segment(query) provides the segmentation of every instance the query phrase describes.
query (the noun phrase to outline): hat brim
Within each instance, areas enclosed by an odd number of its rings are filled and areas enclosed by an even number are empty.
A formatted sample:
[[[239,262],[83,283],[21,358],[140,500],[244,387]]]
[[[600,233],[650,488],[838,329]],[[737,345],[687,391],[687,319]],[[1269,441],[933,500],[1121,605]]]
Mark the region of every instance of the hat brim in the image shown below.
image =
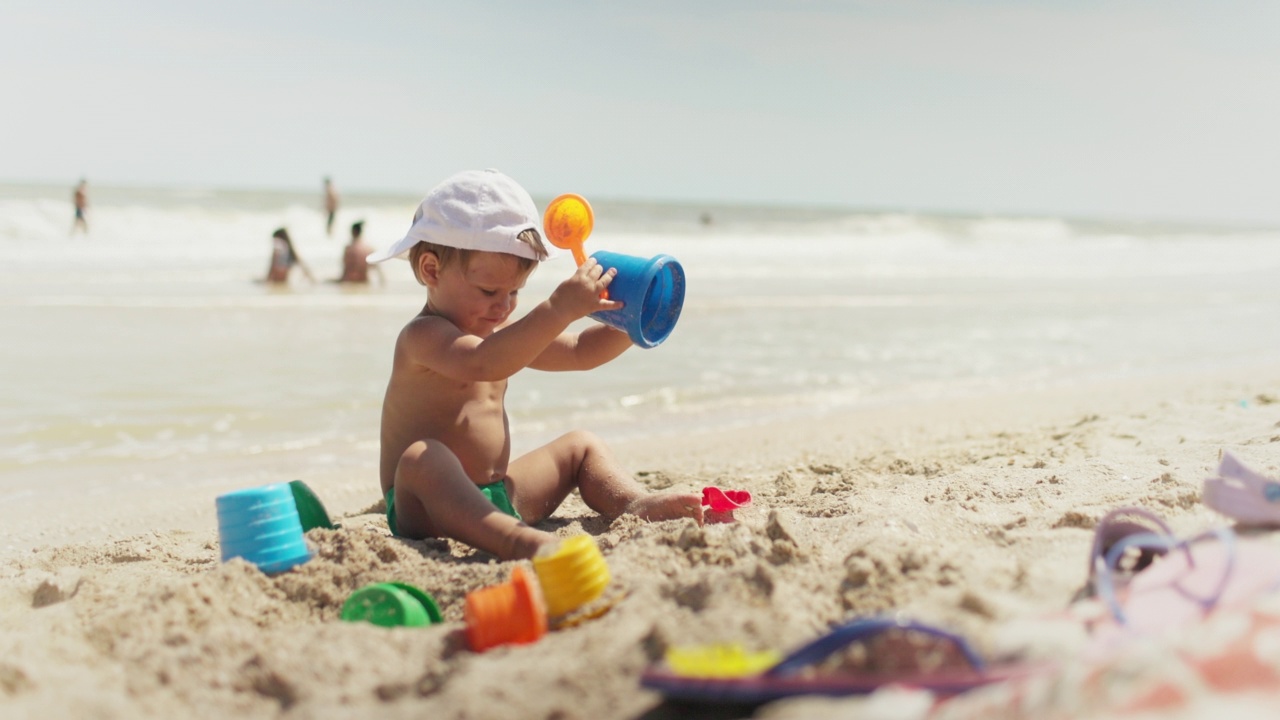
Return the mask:
[[[559,256],[561,252],[557,247],[544,240],[545,257],[539,258],[534,248],[522,242],[505,240],[494,242],[487,242],[483,239],[466,243],[452,242],[441,242],[437,239],[436,244],[476,251],[483,251],[510,254],[537,261],[548,260]],[[420,242],[429,241],[416,225],[407,235],[384,250],[377,251],[367,256],[367,262],[376,264],[395,258],[408,259],[408,255],[413,246]]]

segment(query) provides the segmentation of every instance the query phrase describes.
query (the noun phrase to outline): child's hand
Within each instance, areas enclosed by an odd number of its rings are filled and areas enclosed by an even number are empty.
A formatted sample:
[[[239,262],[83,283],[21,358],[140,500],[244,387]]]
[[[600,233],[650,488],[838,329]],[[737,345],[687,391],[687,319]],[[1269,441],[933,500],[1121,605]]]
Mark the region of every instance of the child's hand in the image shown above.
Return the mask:
[[[576,320],[597,311],[618,309],[623,307],[623,303],[604,299],[601,296],[616,275],[616,269],[611,268],[607,271],[593,258],[588,258],[586,262],[569,278],[560,284],[550,297],[549,302],[553,309]]]

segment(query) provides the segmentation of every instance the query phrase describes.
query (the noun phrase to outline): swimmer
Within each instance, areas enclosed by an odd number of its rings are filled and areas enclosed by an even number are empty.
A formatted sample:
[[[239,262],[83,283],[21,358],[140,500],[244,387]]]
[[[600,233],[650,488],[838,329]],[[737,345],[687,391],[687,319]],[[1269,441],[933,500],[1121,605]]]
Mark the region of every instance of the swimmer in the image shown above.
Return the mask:
[[[314,283],[315,279],[308,267],[304,264],[294,248],[290,236],[285,228],[279,228],[272,235],[273,249],[269,266],[264,282],[271,284],[283,284],[287,283],[290,271],[296,265],[310,281]]]
[[[369,283],[369,275],[370,269],[377,275],[380,285],[385,285],[385,277],[379,265],[369,265],[367,258],[374,250],[363,240],[363,221],[359,221],[351,225],[351,239],[343,254],[343,266],[341,276],[333,281],[340,283],[365,284]]]

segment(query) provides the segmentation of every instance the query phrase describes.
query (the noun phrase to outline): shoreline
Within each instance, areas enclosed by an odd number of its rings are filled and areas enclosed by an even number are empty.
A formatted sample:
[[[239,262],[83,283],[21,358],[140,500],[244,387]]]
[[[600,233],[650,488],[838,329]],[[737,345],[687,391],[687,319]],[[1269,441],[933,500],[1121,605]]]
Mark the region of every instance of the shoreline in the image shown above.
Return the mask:
[[[1024,426],[1071,422],[1090,414],[1124,412],[1146,405],[1148,411],[1158,411],[1162,397],[1182,404],[1235,394],[1247,405],[1257,392],[1249,389],[1255,385],[1280,384],[1280,373],[1267,365],[1244,364],[1210,371],[1166,373],[1142,378],[1078,381],[1032,390],[961,394],[943,399],[889,398],[856,406],[814,411],[810,417],[750,418],[738,423],[690,433],[688,425],[666,433],[635,438],[613,436],[607,429],[599,432],[622,461],[635,474],[687,475],[774,472],[808,463],[857,463],[859,453],[894,450],[907,454],[927,443],[962,443],[982,432],[1009,432]],[[0,547],[0,563],[40,549],[85,542],[113,542],[156,530],[204,533],[217,542],[213,500],[218,494],[254,485],[301,479],[314,489],[332,513],[352,513],[376,503],[377,454],[376,440],[344,458],[341,467],[321,469],[307,459],[308,448],[270,456],[250,455],[222,461],[228,475],[239,473],[248,481],[207,480],[191,485],[158,485],[153,481],[119,498],[91,492],[75,497],[60,496],[57,519],[11,503],[0,508],[0,521],[8,530],[5,546]],[[179,465],[192,460],[169,460],[160,465]],[[75,523],[74,517],[93,518],[87,523]]]

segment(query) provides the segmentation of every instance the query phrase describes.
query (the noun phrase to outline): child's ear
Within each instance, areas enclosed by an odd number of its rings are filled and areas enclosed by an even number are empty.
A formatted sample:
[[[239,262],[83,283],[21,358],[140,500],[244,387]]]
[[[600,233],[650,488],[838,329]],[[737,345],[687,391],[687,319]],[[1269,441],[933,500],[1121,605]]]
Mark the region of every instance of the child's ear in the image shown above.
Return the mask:
[[[435,253],[429,252],[422,252],[418,258],[418,276],[426,286],[433,288],[438,284],[441,269],[439,257]]]

